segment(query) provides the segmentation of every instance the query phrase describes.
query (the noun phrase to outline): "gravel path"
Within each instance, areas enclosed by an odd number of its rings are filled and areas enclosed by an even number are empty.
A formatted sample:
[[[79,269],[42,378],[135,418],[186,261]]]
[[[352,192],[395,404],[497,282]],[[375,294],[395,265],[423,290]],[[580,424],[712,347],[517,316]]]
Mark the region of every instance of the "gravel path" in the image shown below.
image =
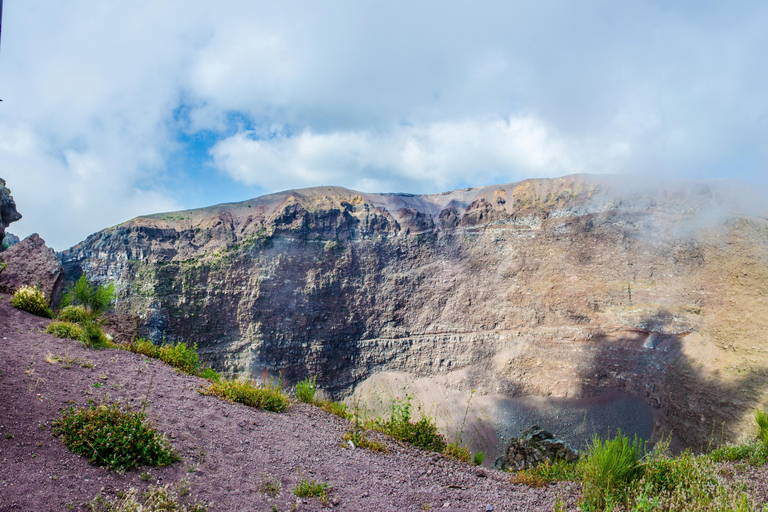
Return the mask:
[[[110,496],[131,486],[144,490],[150,483],[175,483],[187,479],[193,495],[210,504],[210,511],[255,511],[322,510],[318,498],[296,499],[291,490],[303,477],[331,484],[329,507],[346,511],[422,511],[426,509],[452,511],[552,511],[556,497],[567,499],[572,509],[577,499],[576,485],[563,483],[538,490],[511,484],[507,473],[476,467],[403,445],[378,434],[371,435],[389,446],[389,455],[342,447],[341,437],[350,427],[349,423],[309,405],[294,404],[287,413],[275,414],[230,403],[197,392],[207,381],[179,373],[159,361],[117,350],[90,350],[73,341],[59,339],[42,332],[48,321],[11,308],[7,296],[0,303],[0,511],[86,510],[86,504],[101,491]],[[148,394],[149,414],[181,454],[182,461],[169,467],[133,470],[120,474],[90,464],[83,458],[73,454],[51,432],[51,424],[65,407],[86,405],[89,399],[121,400],[138,407]],[[273,498],[258,490],[263,477],[279,479],[281,493]],[[70,366],[45,361],[52,354],[75,360]],[[81,365],[87,361],[93,368]]]

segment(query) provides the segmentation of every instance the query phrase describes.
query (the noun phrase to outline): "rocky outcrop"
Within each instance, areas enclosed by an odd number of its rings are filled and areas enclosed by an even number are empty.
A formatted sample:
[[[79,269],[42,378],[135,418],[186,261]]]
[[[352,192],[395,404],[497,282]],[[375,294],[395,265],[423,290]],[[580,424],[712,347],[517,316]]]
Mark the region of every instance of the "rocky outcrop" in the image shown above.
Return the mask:
[[[22,217],[16,209],[16,205],[10,190],[6,186],[6,182],[0,177],[0,242],[4,242],[5,230],[11,223],[21,219]],[[5,244],[0,244],[0,252],[2,252]]]
[[[575,462],[579,457],[579,452],[571,447],[564,441],[555,439],[552,433],[536,425],[529,428],[518,438],[512,438],[507,441],[503,455],[495,460],[494,466],[499,469],[518,471],[532,468],[547,461],[552,462],[560,461]]]
[[[342,398],[370,376],[384,370],[445,380],[450,387],[506,396],[591,397],[616,390],[640,397],[653,409],[658,433],[671,431],[681,446],[696,446],[710,435],[713,422],[735,435],[768,389],[768,356],[758,349],[768,331],[768,224],[763,191],[719,182],[671,183],[634,185],[609,177],[572,176],[425,195],[367,194],[336,187],[323,187],[273,194],[240,203],[141,217],[95,234],[59,256],[70,279],[84,273],[98,282],[116,282],[118,312],[139,316],[146,337],[197,343],[204,358],[222,372],[260,376],[264,370],[291,383],[312,374],[329,395]]]
[[[9,232],[6,232],[4,237],[2,240],[3,249],[6,249],[20,242],[20,238],[17,236]]]
[[[42,290],[49,301],[49,305],[54,308],[58,307],[62,295],[65,279],[63,268],[52,249],[46,246],[44,240],[37,235],[33,234],[11,247],[0,255],[4,267],[0,275],[0,292],[12,293],[21,286],[37,286]]]

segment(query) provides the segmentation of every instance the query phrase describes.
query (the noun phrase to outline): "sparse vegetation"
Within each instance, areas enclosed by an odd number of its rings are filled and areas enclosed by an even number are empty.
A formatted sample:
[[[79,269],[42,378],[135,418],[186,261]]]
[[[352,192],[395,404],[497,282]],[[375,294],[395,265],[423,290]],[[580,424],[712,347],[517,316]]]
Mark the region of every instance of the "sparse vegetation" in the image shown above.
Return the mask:
[[[11,301],[13,306],[17,308],[28,312],[35,315],[47,318],[53,318],[53,313],[49,307],[45,295],[39,288],[27,286],[21,286],[14,294]]]
[[[446,446],[445,440],[430,417],[423,416],[415,422],[411,422],[411,397],[407,397],[403,400],[394,400],[390,416],[386,421],[379,418],[367,422],[366,427],[380,431],[398,440],[409,443],[421,448],[439,452],[443,452]]]
[[[317,481],[313,479],[309,480],[303,477],[300,482],[293,489],[294,494],[299,497],[311,497],[316,496],[320,498],[321,502],[327,502],[327,492],[330,488],[327,483]]]
[[[349,420],[352,419],[352,415],[348,411],[347,405],[342,402],[336,402],[329,400],[318,400],[314,403],[325,411],[335,415],[343,419]]]
[[[158,466],[170,464],[180,459],[163,435],[159,433],[149,421],[143,411],[134,412],[122,404],[95,404],[91,401],[89,406],[79,409],[71,407],[63,412],[61,418],[54,423],[54,435],[61,436],[64,443],[70,450],[86,457],[94,464],[107,466],[118,472],[142,465]]]
[[[595,435],[592,440],[586,456],[579,461],[579,473],[581,478],[584,497],[584,502],[588,505],[590,510],[604,510],[609,503],[627,503],[631,483],[643,476],[645,467],[640,462],[643,455],[643,444],[636,436],[632,441],[619,431],[617,436],[611,439],[604,440]]]
[[[66,307],[70,305],[80,305],[88,318],[92,320],[96,319],[109,309],[114,299],[114,286],[112,283],[105,285],[97,285],[88,281],[85,275],[81,275],[79,279],[72,285],[62,299],[62,305]]]
[[[218,382],[214,382],[207,388],[200,392],[205,394],[219,396],[232,402],[236,402],[253,407],[261,408],[273,412],[283,412],[288,409],[290,403],[287,395],[283,393],[282,388],[279,382],[267,382],[260,386],[255,385],[251,382],[247,380],[242,379],[233,381],[221,380]]]
[[[81,326],[70,321],[51,321],[46,328],[46,332],[60,338],[65,338],[77,340],[81,340],[84,336],[84,332]]]
[[[351,441],[355,447],[362,448],[377,453],[388,453],[388,450],[385,445],[367,437],[364,430],[360,429],[353,429],[342,436],[342,441]]]
[[[63,308],[58,312],[57,317],[60,321],[75,323],[80,323],[85,322],[88,316],[85,308],[81,305],[70,305]]]
[[[296,387],[296,395],[299,401],[309,404],[313,404],[315,400],[315,395],[317,390],[316,381],[316,375],[311,378],[308,377],[298,383]]]
[[[172,343],[163,345],[156,345],[150,340],[139,338],[128,345],[121,347],[132,352],[141,354],[151,358],[159,359],[167,364],[176,368],[183,372],[216,381],[220,380],[220,374],[209,368],[205,368],[196,351],[198,345],[189,346],[183,342]]]
[[[465,462],[469,463],[471,459],[471,456],[469,451],[466,447],[462,446],[457,443],[449,443],[445,445],[444,454],[448,457]]]
[[[280,494],[281,487],[281,483],[279,479],[275,476],[267,473],[261,473],[261,480],[259,484],[259,491],[273,497],[275,497]]]
[[[188,503],[189,490],[183,482],[177,485],[166,484],[161,486],[152,484],[143,494],[135,488],[131,488],[124,492],[119,493],[116,498],[108,498],[100,494],[90,502],[89,506],[92,512],[205,512],[209,509],[205,503],[195,501]]]
[[[474,453],[473,458],[473,464],[477,466],[482,465],[485,459],[485,453],[480,451]]]

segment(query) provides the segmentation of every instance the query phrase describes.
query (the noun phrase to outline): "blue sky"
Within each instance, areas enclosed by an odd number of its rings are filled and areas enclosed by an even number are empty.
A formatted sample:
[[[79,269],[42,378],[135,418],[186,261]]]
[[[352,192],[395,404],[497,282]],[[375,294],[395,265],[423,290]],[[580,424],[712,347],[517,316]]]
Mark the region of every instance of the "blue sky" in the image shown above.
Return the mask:
[[[142,214],[242,200],[273,191],[319,185],[339,185],[371,192],[430,192],[581,172],[683,178],[726,178],[768,184],[768,30],[767,2],[641,1],[458,2],[444,1],[333,2],[183,1],[8,0],[4,3],[0,74],[0,176],[8,182],[24,218],[9,229],[22,237],[37,231],[57,251],[73,245],[95,231]]]

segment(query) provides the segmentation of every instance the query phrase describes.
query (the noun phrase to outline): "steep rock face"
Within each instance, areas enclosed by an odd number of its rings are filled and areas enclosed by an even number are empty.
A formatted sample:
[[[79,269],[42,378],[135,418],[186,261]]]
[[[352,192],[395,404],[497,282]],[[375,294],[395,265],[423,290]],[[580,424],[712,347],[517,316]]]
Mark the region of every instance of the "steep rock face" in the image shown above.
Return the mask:
[[[680,445],[700,446],[715,425],[735,434],[747,422],[750,409],[765,400],[767,359],[760,346],[768,326],[768,224],[759,202],[745,199],[757,192],[722,183],[670,183],[638,189],[616,179],[574,176],[424,195],[366,194],[335,187],[283,192],[240,203],[138,218],[97,233],[59,256],[72,280],[83,272],[97,280],[118,283],[118,310],[140,316],[146,333],[154,338],[196,342],[205,358],[221,371],[259,375],[263,369],[293,382],[311,373],[328,392],[341,397],[377,371],[388,370],[433,377],[448,386],[487,394],[586,397],[609,391],[629,392],[644,399],[656,412],[657,432],[673,431]]]
[[[54,251],[45,245],[45,241],[37,234],[33,234],[16,244],[12,246],[0,255],[0,260],[6,266],[0,273],[0,292],[12,293],[21,286],[39,286],[52,307],[56,308],[60,302],[65,281],[64,270]]]
[[[22,217],[20,213],[16,210],[16,205],[10,191],[6,186],[6,182],[0,177],[0,242],[4,241],[5,234],[5,230],[11,223],[21,219]],[[3,244],[0,244],[0,253],[4,250]]]

